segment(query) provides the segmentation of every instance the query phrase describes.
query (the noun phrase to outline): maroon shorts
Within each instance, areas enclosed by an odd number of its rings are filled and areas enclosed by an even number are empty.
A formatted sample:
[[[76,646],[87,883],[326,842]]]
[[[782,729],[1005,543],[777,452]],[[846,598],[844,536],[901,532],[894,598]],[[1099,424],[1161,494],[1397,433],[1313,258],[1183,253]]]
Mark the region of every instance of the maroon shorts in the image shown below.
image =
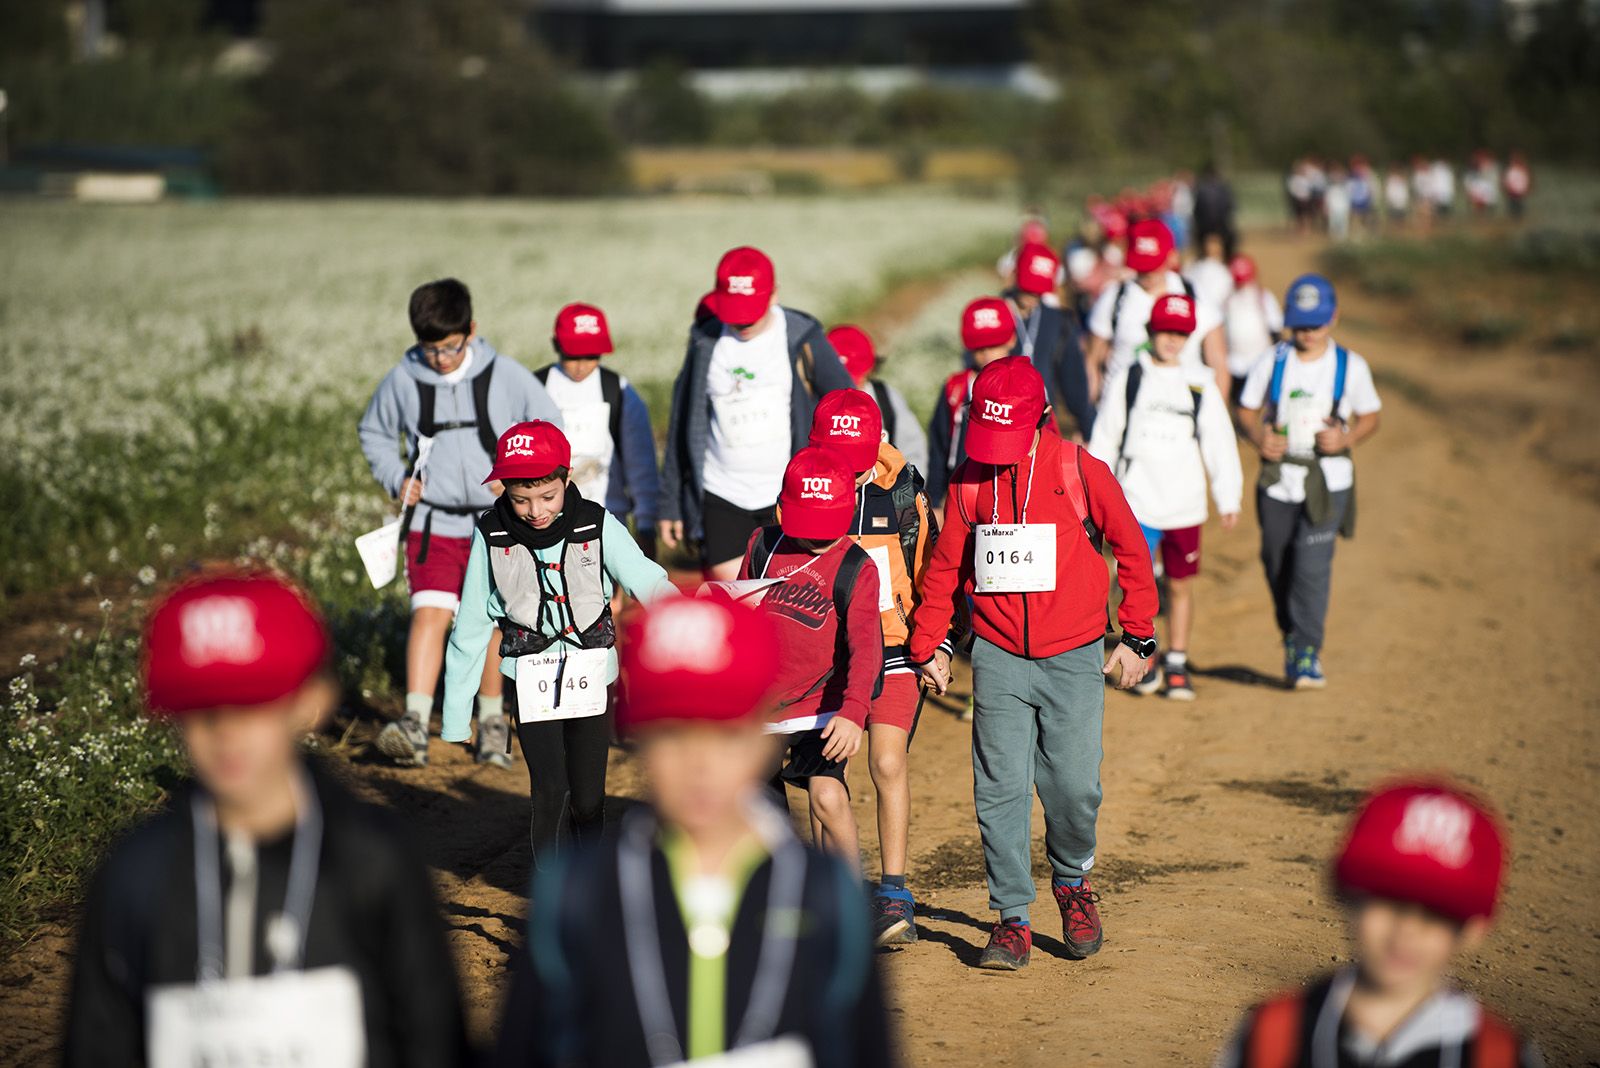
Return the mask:
[[[1200,569],[1201,547],[1201,526],[1194,526],[1180,529],[1160,531],[1158,545],[1161,560],[1166,576],[1172,579],[1186,579],[1198,574]]]
[[[867,726],[884,725],[898,727],[909,732],[913,729],[920,696],[918,678],[914,673],[897,672],[884,676],[882,693],[873,700],[867,719]]]
[[[418,561],[423,539],[421,531],[410,531],[406,543],[406,576],[412,594],[411,608],[436,607],[453,611],[457,607],[470,554],[471,540],[466,538],[442,537],[436,534],[430,535],[426,560]]]

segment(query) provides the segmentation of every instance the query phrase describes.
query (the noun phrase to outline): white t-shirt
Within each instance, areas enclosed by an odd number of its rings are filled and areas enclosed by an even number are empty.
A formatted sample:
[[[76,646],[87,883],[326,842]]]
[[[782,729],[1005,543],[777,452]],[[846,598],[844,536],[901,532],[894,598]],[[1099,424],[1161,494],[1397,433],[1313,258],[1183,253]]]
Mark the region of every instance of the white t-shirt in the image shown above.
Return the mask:
[[[704,469],[704,490],[739,507],[754,511],[771,507],[777,499],[790,456],[793,374],[789,360],[786,318],[780,306],[771,305],[772,325],[749,341],[743,341],[726,325],[712,352],[707,385],[711,411],[708,447]]]
[[[1282,307],[1273,293],[1254,282],[1230,296],[1225,306],[1226,332],[1228,347],[1228,367],[1230,374],[1237,378],[1245,376],[1262,353],[1272,347],[1274,335],[1283,331]]]
[[[1308,459],[1314,456],[1314,436],[1332,412],[1336,369],[1334,345],[1331,340],[1322,355],[1308,361],[1297,354],[1291,354],[1286,362],[1275,424],[1288,430],[1290,457]],[[1354,416],[1379,412],[1382,406],[1369,366],[1362,356],[1350,351],[1344,394],[1339,405],[1339,418],[1347,422]],[[1258,410],[1266,407],[1275,359],[1275,350],[1264,353],[1248,373],[1239,402],[1241,408]],[[1279,481],[1266,489],[1269,497],[1287,503],[1304,502],[1306,469],[1293,464],[1283,464]],[[1320,463],[1329,491],[1350,490],[1354,481],[1353,461],[1348,457],[1321,457]]]
[[[1386,202],[1390,210],[1396,212],[1403,212],[1409,207],[1410,197],[1410,188],[1404,176],[1397,173],[1391,173],[1385,180],[1384,186]]]
[[[1232,274],[1226,264],[1214,259],[1202,258],[1189,265],[1183,274],[1194,287],[1196,301],[1208,303],[1217,308],[1222,308],[1234,289]]]
[[[611,435],[611,407],[603,398],[600,369],[596,369],[580,382],[569,378],[558,363],[548,375],[546,390],[562,413],[563,427],[572,451],[571,478],[586,499],[605,505],[610,482],[610,471],[615,452],[615,443]],[[620,384],[627,389],[625,377]]]
[[[1160,530],[1177,530],[1204,524],[1208,511],[1206,489],[1208,478],[1219,513],[1236,514],[1240,511],[1243,481],[1236,438],[1226,404],[1211,373],[1188,366],[1158,366],[1146,352],[1138,356],[1143,371],[1131,421],[1126,411],[1126,370],[1109,379],[1089,445],[1090,453],[1108,464],[1117,475],[1134,516],[1141,524]],[[1198,414],[1194,406],[1194,389],[1202,391]]]
[[[1127,367],[1131,363],[1138,348],[1148,340],[1147,324],[1156,300],[1134,278],[1125,283],[1109,285],[1102,291],[1089,315],[1088,328],[1093,335],[1112,341],[1106,369],[1107,377]],[[1202,299],[1196,299],[1197,327],[1182,355],[1183,362],[1204,366],[1201,347],[1204,336],[1222,323],[1221,310]],[[1165,293],[1186,294],[1182,277],[1175,272],[1168,271]],[[1126,288],[1113,338],[1112,315],[1119,290]]]

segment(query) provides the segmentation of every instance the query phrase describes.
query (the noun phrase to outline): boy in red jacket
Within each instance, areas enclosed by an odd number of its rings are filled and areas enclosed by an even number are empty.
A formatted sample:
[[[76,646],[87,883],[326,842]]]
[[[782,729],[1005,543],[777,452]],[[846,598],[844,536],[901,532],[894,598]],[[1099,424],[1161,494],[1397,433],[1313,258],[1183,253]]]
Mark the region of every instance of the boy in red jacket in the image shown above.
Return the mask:
[[[1027,965],[1031,944],[1029,905],[1035,896],[1030,860],[1032,793],[1036,787],[1045,813],[1047,849],[1068,953],[1077,960],[1099,951],[1102,929],[1086,874],[1094,862],[1105,674],[1125,690],[1141,680],[1154,653],[1153,622],[1157,604],[1151,560],[1143,534],[1109,468],[1054,432],[1042,376],[1025,357],[1007,357],[985,368],[974,383],[967,421],[968,460],[955,472],[941,534],[923,582],[923,600],[915,612],[909,657],[939,693],[949,684],[949,658],[937,650],[949,630],[957,595],[973,598],[974,791],[992,907],[1001,913],[979,966],[1012,971]],[[1124,634],[1108,660],[1100,662],[1109,580],[1099,546],[1102,536],[1110,542],[1125,596],[1118,612]]]
[[[866,719],[881,677],[883,637],[879,616],[878,572],[868,554],[847,537],[855,510],[856,478],[835,451],[806,446],[788,463],[777,505],[779,525],[760,528],[751,537],[738,578],[767,581],[760,607],[775,623],[781,652],[774,690],[777,705],[767,730],[784,736],[786,757],[779,778],[808,790],[813,822],[823,830],[817,845],[837,854],[854,869],[859,867],[858,833],[845,782],[845,765],[860,747]]]

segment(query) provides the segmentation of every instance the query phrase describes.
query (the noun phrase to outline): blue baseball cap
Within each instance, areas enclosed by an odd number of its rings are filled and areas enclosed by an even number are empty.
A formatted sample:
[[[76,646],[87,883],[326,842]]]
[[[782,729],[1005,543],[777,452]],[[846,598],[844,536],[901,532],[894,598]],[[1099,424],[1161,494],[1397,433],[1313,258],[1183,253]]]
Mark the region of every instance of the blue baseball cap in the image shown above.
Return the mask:
[[[1308,273],[1297,277],[1288,288],[1284,304],[1284,325],[1288,329],[1325,327],[1332,319],[1337,309],[1337,301],[1334,287],[1331,281],[1322,275]]]

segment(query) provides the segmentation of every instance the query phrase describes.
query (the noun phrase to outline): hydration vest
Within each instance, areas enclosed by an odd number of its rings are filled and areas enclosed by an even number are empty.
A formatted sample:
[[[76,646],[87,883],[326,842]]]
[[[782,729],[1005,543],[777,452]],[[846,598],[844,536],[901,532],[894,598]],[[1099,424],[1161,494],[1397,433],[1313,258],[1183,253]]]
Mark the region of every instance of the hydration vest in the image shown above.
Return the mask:
[[[615,645],[615,626],[604,584],[603,533],[606,511],[601,504],[580,498],[573,509],[572,526],[558,563],[544,562],[509,533],[495,508],[482,512],[476,525],[487,546],[492,579],[505,604],[500,655],[513,657],[542,652],[558,641],[582,649],[609,648]]]

